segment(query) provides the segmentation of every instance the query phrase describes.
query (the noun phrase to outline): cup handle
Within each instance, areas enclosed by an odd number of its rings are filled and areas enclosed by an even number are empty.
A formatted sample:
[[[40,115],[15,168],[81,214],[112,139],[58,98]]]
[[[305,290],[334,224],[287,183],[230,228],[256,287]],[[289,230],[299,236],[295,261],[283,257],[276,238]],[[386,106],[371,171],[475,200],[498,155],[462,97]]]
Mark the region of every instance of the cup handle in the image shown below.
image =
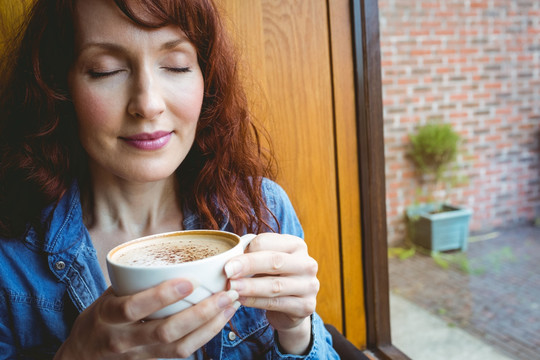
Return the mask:
[[[249,233],[250,234],[246,234],[241,237],[240,238],[240,243],[243,249],[245,250],[249,244],[249,243],[258,235]]]

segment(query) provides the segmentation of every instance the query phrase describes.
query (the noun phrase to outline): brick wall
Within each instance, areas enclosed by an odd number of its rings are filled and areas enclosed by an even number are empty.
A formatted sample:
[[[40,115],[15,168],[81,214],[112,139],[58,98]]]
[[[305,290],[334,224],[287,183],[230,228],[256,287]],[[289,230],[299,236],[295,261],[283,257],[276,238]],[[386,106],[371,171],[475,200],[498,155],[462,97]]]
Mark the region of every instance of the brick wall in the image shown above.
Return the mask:
[[[471,222],[471,231],[487,231],[531,221],[540,214],[540,0],[379,0],[385,136],[387,206],[389,239],[392,244],[404,238],[405,223],[403,218],[405,207],[416,200],[418,186],[413,165],[406,156],[409,135],[418,125],[433,121],[450,122],[463,137],[464,141],[460,173],[468,177],[470,183],[452,189],[449,196],[452,203],[471,207],[474,212]]]

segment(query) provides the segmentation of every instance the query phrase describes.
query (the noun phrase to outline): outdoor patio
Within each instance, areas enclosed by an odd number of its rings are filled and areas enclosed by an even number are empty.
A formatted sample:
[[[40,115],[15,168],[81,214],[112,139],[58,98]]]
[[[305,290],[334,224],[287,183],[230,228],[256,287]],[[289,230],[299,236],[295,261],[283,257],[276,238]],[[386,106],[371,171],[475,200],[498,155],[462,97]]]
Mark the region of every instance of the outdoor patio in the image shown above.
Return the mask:
[[[501,230],[483,234],[472,234],[467,253],[446,253],[434,258],[418,252],[405,259],[389,258],[390,286],[391,293],[407,300],[446,322],[449,329],[456,328],[462,329],[500,353],[517,360],[540,360],[540,229],[531,225]],[[419,331],[416,323],[410,323],[410,331],[417,332],[417,336],[426,336]],[[464,359],[470,359],[464,354]]]

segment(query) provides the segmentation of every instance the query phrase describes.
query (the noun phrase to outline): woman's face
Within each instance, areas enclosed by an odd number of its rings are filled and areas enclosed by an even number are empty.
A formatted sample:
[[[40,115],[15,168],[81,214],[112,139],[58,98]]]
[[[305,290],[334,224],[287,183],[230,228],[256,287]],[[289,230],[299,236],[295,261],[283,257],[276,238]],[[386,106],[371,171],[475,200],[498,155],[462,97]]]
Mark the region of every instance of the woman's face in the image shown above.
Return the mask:
[[[93,176],[105,177],[110,176],[133,182],[149,182],[164,179],[172,174],[185,158],[194,141],[197,123],[200,114],[204,89],[203,78],[198,62],[196,50],[179,28],[170,26],[152,30],[135,25],[115,6],[112,0],[77,1],[75,16],[75,60],[69,74],[69,87],[78,119],[80,141],[89,158],[89,165]]]

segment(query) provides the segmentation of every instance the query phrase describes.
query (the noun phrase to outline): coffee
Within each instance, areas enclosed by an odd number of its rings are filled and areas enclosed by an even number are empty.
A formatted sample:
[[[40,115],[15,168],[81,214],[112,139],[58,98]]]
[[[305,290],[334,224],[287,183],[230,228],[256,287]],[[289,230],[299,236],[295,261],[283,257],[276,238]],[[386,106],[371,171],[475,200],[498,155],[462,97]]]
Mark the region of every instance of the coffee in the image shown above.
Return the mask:
[[[232,239],[216,236],[210,236],[206,235],[202,236],[193,235],[189,236],[174,236],[160,237],[139,241],[120,248],[113,254],[112,259],[119,264],[130,266],[142,266],[146,267],[171,265],[198,260],[213,256],[224,252],[234,247],[236,244]]]
[[[184,299],[163,308],[148,316],[149,319],[156,319],[165,317],[183,310],[220,291],[226,290],[228,281],[224,270],[225,264],[233,258],[243,253],[248,245],[257,236],[253,234],[247,234],[241,237],[233,233],[216,230],[186,230],[147,236],[124,243],[112,249],[107,256],[107,267],[112,286],[117,296],[131,295],[158,285],[167,280],[182,278],[188,279],[198,285],[191,294]]]

